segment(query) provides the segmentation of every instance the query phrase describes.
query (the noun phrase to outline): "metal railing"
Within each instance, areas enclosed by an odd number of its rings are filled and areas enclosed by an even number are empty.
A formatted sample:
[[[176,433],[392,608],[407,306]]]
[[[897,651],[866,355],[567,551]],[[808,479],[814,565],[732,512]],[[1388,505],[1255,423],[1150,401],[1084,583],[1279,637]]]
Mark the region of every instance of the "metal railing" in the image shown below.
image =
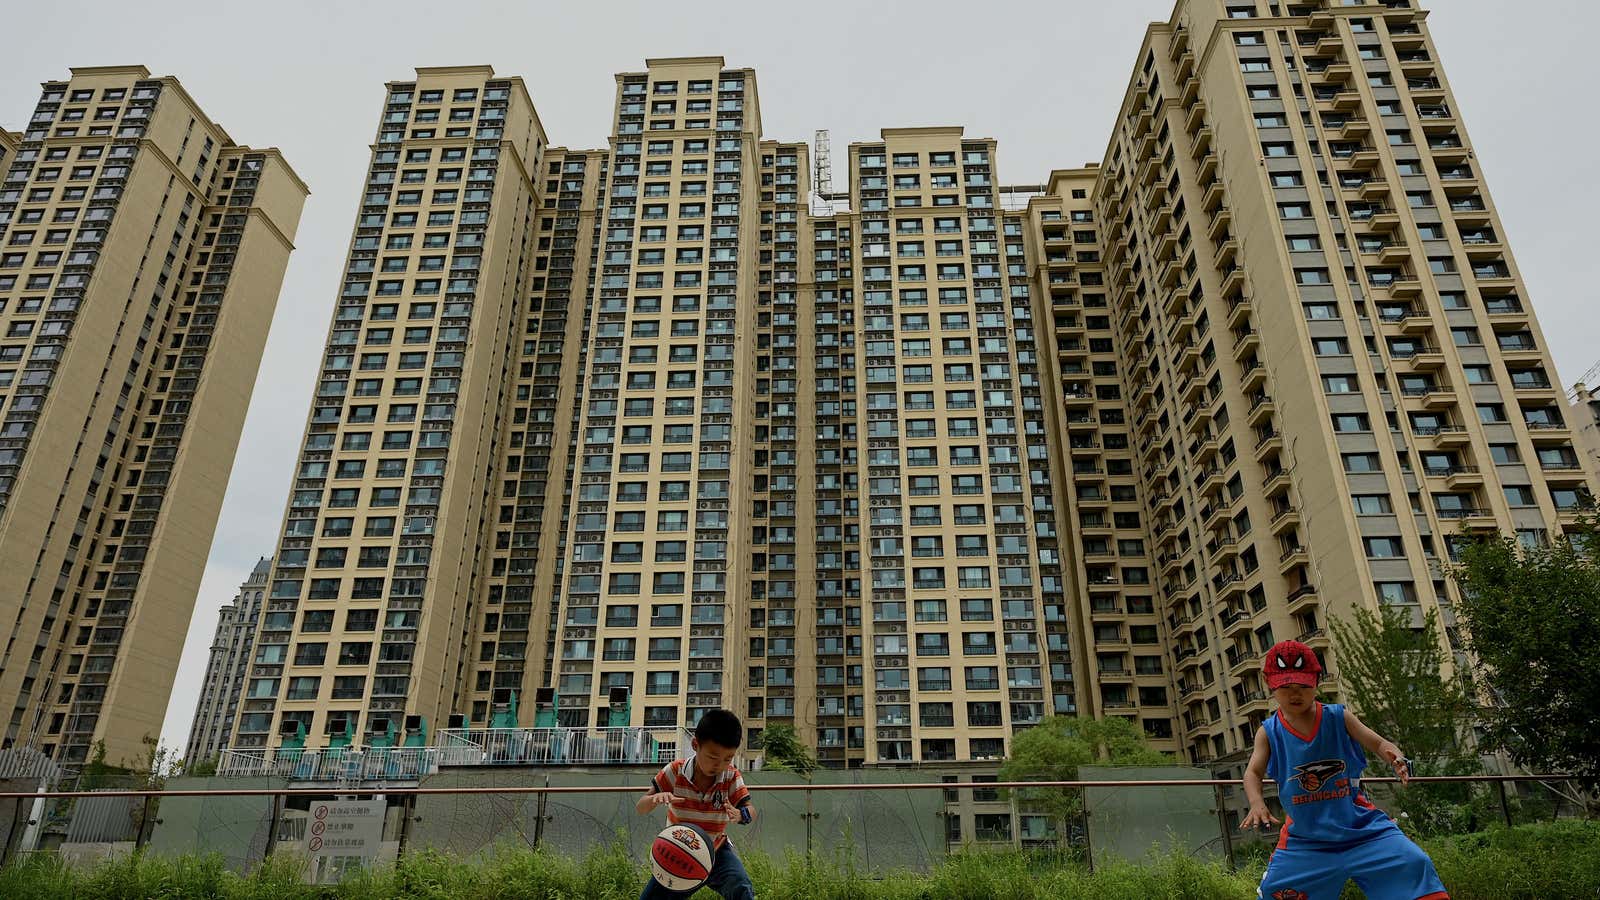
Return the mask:
[[[222,777],[274,776],[306,781],[381,781],[412,780],[437,773],[441,767],[507,766],[651,765],[690,755],[689,732],[677,727],[652,728],[646,727],[587,728],[583,727],[440,729],[433,745],[424,747],[366,747],[229,749],[221,752],[216,773]]]
[[[93,800],[100,803],[126,797],[138,824],[134,845],[141,848],[148,842],[161,798],[270,798],[270,810],[261,810],[273,824],[294,815],[289,799],[374,798],[407,811],[393,823],[400,853],[405,853],[413,821],[422,822],[417,812],[418,799],[442,795],[523,798],[537,804],[538,815],[529,841],[537,848],[547,823],[561,824],[547,814],[563,795],[642,793],[643,784],[579,785],[532,782],[526,784],[435,787],[323,787],[224,789],[118,789],[87,792],[69,791],[0,792],[0,801]],[[1232,865],[1235,861],[1235,841],[1244,835],[1230,820],[1230,798],[1238,799],[1232,790],[1244,784],[1240,779],[1177,778],[1168,780],[988,781],[751,784],[758,805],[762,795],[772,796],[763,819],[792,813],[803,820],[805,852],[813,852],[814,801],[827,802],[816,795],[837,792],[885,792],[878,797],[909,791],[942,791],[946,807],[962,796],[979,803],[1016,803],[1012,811],[1025,810],[1018,796],[1002,801],[995,792],[1001,789],[1083,791],[1130,788],[1160,790],[1211,787],[1211,802],[1194,807],[1208,819],[1214,814],[1217,829],[1211,842]],[[1482,775],[1414,777],[1408,784],[1482,784],[1494,787],[1505,825],[1515,824],[1506,784],[1533,782],[1546,786],[1569,781],[1569,775]],[[1373,776],[1361,779],[1362,786],[1397,784],[1398,778]],[[268,827],[263,855],[272,853],[280,828]],[[778,796],[802,792],[804,811]],[[1089,828],[1084,827],[1084,849],[1089,851]],[[1269,800],[1276,792],[1270,783],[1265,790]],[[620,799],[618,809],[632,806]],[[436,751],[440,748],[399,748]],[[800,832],[791,839],[799,845]]]

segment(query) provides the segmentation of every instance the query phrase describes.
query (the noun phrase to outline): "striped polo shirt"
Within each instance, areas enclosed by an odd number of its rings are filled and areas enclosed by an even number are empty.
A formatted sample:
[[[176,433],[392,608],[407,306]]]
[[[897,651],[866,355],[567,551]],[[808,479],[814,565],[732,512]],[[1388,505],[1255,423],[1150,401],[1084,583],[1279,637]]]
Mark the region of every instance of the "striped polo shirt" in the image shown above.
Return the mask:
[[[672,793],[676,799],[668,808],[668,821],[673,824],[692,824],[707,832],[718,848],[726,840],[725,831],[729,821],[725,806],[729,802],[738,807],[749,801],[750,794],[738,769],[731,765],[720,774],[714,784],[705,792],[698,791],[693,782],[693,758],[671,761],[653,778],[654,791]]]

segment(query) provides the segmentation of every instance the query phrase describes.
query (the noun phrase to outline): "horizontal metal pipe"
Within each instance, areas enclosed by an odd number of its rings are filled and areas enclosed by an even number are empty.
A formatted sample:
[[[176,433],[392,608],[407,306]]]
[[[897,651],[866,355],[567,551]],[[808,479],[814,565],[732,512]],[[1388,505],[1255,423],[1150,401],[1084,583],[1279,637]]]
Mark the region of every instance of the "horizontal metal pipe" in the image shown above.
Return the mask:
[[[385,795],[536,794],[641,793],[648,784],[597,786],[529,786],[346,788],[337,787],[311,788],[192,790],[120,790],[92,791],[0,792],[0,799],[107,797],[302,796],[308,797]],[[1174,779],[1168,780],[973,782],[841,784],[749,785],[752,792],[880,790],[957,790],[980,789],[1157,787],[1192,786],[1232,786],[1244,784],[1240,779]],[[1408,783],[1469,783],[1552,782],[1569,780],[1570,775],[1537,775],[1428,776],[1411,778]],[[1391,776],[1362,778],[1362,783],[1397,783],[1400,779]]]

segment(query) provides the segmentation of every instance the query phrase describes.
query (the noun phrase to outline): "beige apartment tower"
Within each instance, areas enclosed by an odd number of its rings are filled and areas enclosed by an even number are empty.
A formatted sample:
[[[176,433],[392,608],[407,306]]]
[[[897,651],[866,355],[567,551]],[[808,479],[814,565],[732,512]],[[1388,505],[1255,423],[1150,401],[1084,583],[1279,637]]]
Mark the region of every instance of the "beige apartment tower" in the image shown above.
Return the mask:
[[[271,568],[271,560],[263,557],[257,563],[230,603],[221,606],[186,747],[182,757],[189,765],[213,760],[229,746],[246,680],[252,666],[254,637],[257,630]]]
[[[5,158],[0,194],[0,613],[7,625],[0,660],[0,701],[7,709],[3,746],[32,745],[68,765],[81,764],[101,740],[109,762],[135,761],[158,734],[306,190],[276,150],[238,146],[171,77],[153,77],[142,67],[75,68],[68,80],[45,82],[38,106]]]
[[[1104,159],[1019,188],[1001,179],[997,143],[953,127],[890,128],[849,146],[836,189],[827,150],[763,135],[754,72],[713,57],[658,59],[617,77],[612,133],[605,150],[547,148],[522,82],[482,69],[426,69],[390,86],[233,746],[241,751],[413,743],[480,748],[523,731],[640,729],[666,741],[718,705],[744,715],[755,754],[765,726],[791,724],[830,767],[1000,759],[1014,734],[1051,714],[1129,717],[1158,747],[1219,771],[1236,771],[1268,706],[1258,659],[1274,640],[1299,636],[1339,663],[1328,622],[1383,603],[1441,614],[1454,642],[1453,589],[1441,571],[1463,533],[1495,528],[1533,543],[1558,534],[1591,495],[1549,358],[1419,9],[1398,0],[1367,5],[1188,0],[1146,31]]]

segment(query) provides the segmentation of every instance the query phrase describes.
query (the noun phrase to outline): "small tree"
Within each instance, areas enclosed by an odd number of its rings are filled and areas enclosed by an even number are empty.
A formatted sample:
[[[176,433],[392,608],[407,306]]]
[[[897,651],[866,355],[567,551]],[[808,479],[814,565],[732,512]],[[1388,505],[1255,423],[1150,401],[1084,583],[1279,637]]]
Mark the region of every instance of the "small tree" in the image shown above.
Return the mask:
[[[1421,629],[1412,628],[1412,615],[1405,609],[1384,604],[1377,613],[1358,608],[1352,621],[1334,619],[1331,624],[1339,653],[1339,666],[1348,700],[1368,725],[1406,751],[1415,775],[1465,775],[1478,771],[1478,759],[1463,739],[1472,713],[1470,691],[1461,677],[1445,678],[1441,673],[1449,660],[1443,646],[1435,610],[1426,612]],[[1419,829],[1428,833],[1453,831],[1472,824],[1476,811],[1471,805],[1471,790],[1467,784],[1416,785],[1395,790],[1396,804]]]
[[[216,776],[218,769],[218,757],[214,755],[191,763],[186,761],[182,762],[179,767],[183,774],[192,777],[199,777]]]
[[[1600,618],[1600,568],[1595,564],[1596,524],[1592,516],[1549,545],[1528,547],[1507,536],[1467,542],[1450,574],[1462,588],[1460,614],[1469,650],[1477,657],[1493,702],[1486,716],[1486,743],[1532,771],[1571,773],[1591,791],[1600,786],[1600,644],[1594,629]]]
[[[1035,726],[1017,733],[1011,742],[1011,752],[999,770],[998,777],[1003,782],[1034,781],[1077,781],[1079,766],[1095,764],[1126,766],[1163,766],[1176,764],[1175,758],[1150,748],[1144,735],[1132,721],[1119,717],[1100,719],[1048,716]],[[1046,812],[1056,820],[1059,835],[1065,841],[1068,833],[1067,824],[1078,819],[1082,812],[1081,791],[1069,789],[1026,788],[1015,791],[1018,801],[1028,807]]]
[[[808,779],[818,765],[815,755],[799,738],[793,726],[786,724],[772,724],[761,730],[761,741],[764,752],[763,764],[766,769],[795,772]]]
[[[76,787],[77,791],[91,791],[105,787],[120,771],[106,762],[106,750],[105,743],[102,739],[94,742],[92,752],[89,759],[80,772]]]

